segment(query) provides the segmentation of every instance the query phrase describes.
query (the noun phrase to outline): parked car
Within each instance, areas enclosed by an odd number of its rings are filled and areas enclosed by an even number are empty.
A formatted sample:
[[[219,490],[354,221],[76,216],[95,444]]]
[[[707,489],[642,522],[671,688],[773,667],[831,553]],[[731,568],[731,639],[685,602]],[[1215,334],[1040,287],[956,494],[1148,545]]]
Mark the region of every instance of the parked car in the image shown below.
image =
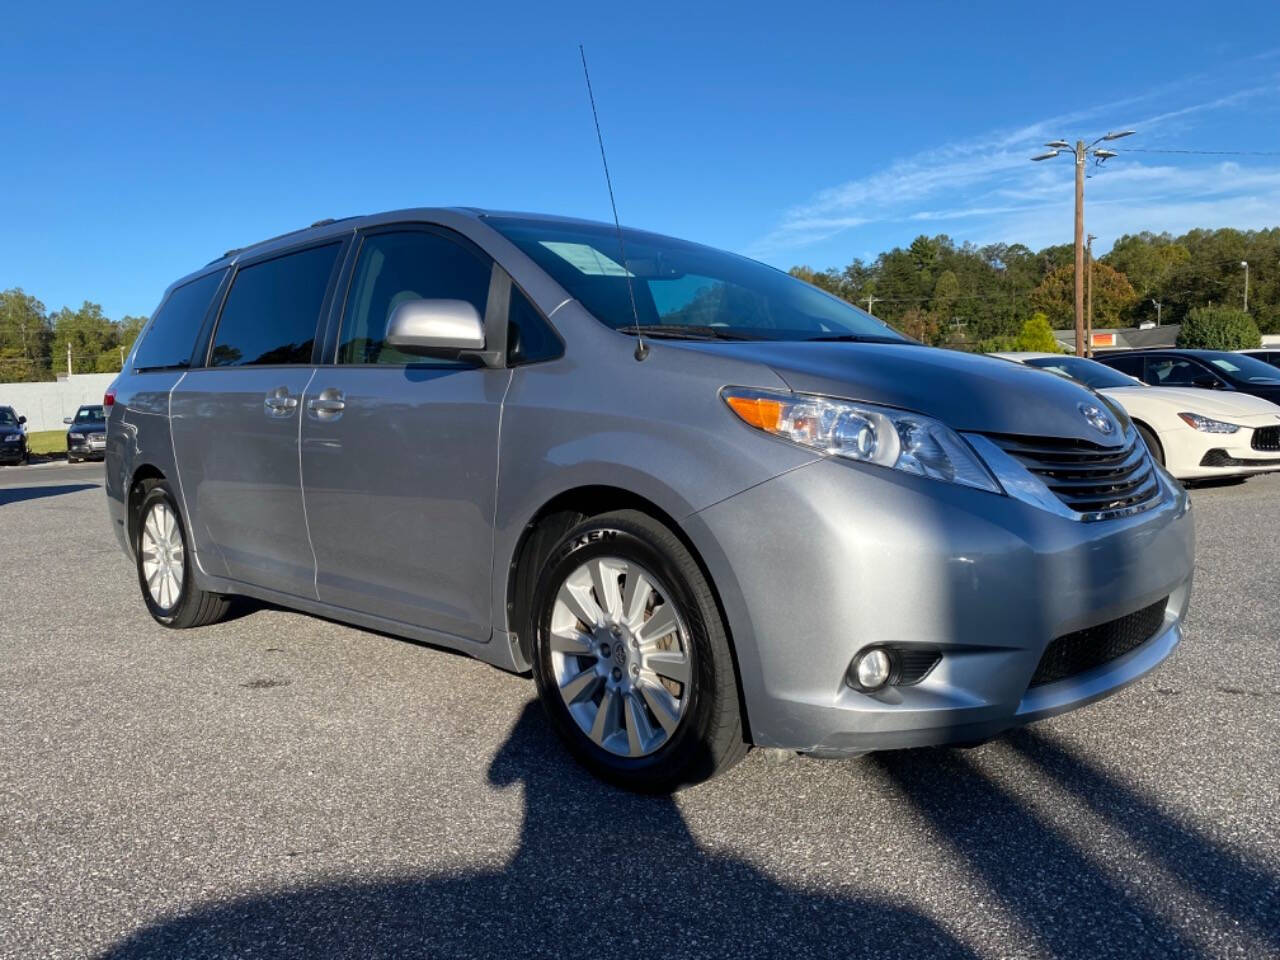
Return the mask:
[[[1059,354],[1029,353],[1002,353],[994,355],[1075,379],[1118,404],[1127,413],[1155,459],[1180,480],[1280,471],[1280,406],[1251,394],[1187,387],[1158,389],[1094,360]]]
[[[26,417],[18,415],[12,406],[0,406],[0,464],[13,465],[28,463],[29,451],[25,426]]]
[[[68,462],[77,462],[88,459],[103,459],[105,455],[106,421],[105,407],[101,405],[81,405],[74,417],[64,418],[64,423],[69,425],[66,437]]]
[[[1152,386],[1184,388],[1188,387],[1250,394],[1280,404],[1280,370],[1258,359],[1234,352],[1224,351],[1163,349],[1154,350],[1113,352],[1095,355],[1098,361],[1139,379]]]
[[[187,628],[216,621],[234,593],[457,649],[512,671],[531,671],[551,724],[574,754],[599,775],[634,789],[665,790],[713,775],[759,744],[826,756],[980,739],[1093,702],[1148,673],[1177,647],[1191,587],[1194,531],[1186,492],[1151,460],[1132,424],[1078,384],[995,359],[920,346],[842,300],[754,261],[676,239],[578,220],[458,209],[404,211],[318,225],[223,256],[171,286],[108,393],[106,491],[114,530],[135,562],[143,600],[159,624]]]
[[[1237,352],[1274,366],[1280,367],[1280,350],[1274,349],[1257,349],[1255,350],[1246,350]]]

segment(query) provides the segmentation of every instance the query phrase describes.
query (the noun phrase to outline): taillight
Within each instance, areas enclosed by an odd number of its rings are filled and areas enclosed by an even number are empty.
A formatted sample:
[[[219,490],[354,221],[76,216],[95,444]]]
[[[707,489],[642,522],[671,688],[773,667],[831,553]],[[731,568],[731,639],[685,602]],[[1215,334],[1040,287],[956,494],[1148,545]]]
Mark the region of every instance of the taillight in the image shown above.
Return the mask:
[[[114,387],[106,391],[104,395],[103,402],[104,407],[109,407],[113,406],[115,399],[115,392]]]

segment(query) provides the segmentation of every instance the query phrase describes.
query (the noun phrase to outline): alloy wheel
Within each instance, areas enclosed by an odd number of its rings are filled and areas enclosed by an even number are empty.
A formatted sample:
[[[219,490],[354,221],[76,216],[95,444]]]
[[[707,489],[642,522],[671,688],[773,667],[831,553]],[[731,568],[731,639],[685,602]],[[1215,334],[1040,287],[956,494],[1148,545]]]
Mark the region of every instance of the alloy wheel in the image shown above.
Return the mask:
[[[621,756],[635,758],[652,754],[670,740],[687,712],[692,688],[692,646],[686,624],[668,589],[656,577],[633,562],[615,557],[598,557],[579,566],[562,582],[555,598],[548,637],[552,669],[561,698],[578,727],[601,748]]]
[[[185,568],[185,552],[181,531],[174,512],[165,502],[157,502],[148,513],[141,532],[140,545],[143,575],[152,600],[160,607],[167,610],[175,606],[181,597]]]

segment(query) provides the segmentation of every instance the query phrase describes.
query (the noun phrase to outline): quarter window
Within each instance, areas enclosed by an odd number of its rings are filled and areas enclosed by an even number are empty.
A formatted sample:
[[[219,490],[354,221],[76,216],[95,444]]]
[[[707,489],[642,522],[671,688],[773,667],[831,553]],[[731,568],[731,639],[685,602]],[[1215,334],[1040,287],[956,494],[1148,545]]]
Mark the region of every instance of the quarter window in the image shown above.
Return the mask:
[[[146,330],[134,355],[134,369],[139,370],[185,367],[189,365],[198,335],[212,300],[225,274],[225,270],[206,275],[173,290],[160,307]]]
[[[210,366],[310,364],[321,309],[341,244],[333,243],[311,248],[245,267],[238,271],[220,317],[209,360]]]
[[[423,356],[402,352],[385,344],[386,326],[394,309],[402,303],[419,299],[450,299],[470,302],[483,319],[486,309],[492,265],[457,242],[437,234],[420,230],[404,230],[368,235],[363,243],[343,318],[337,361],[344,364],[411,364],[424,362]],[[432,358],[430,363],[449,363]]]
[[[507,343],[507,362],[511,366],[556,358],[563,354],[563,346],[548,323],[518,288],[511,286]]]

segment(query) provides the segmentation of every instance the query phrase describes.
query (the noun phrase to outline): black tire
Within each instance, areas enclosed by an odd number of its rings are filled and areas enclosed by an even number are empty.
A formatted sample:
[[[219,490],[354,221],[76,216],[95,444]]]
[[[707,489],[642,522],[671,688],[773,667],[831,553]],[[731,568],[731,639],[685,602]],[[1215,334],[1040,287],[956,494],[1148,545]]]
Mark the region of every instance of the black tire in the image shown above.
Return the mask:
[[[146,605],[153,618],[163,626],[180,629],[203,626],[214,623],[224,616],[229,606],[229,598],[224,595],[202,591],[195,586],[189,546],[184,519],[171,490],[165,480],[147,480],[138,510],[134,527],[134,549],[139,585]],[[143,567],[142,534],[147,518],[158,503],[163,503],[174,517],[183,548],[183,576],[177,599],[167,607],[161,606],[151,594]]]
[[[1136,429],[1156,462],[1162,466],[1165,464],[1163,449],[1155,435],[1148,427],[1141,423],[1135,423]]]
[[[78,459],[68,453],[67,460],[69,464],[77,463]]]
[[[702,781],[732,766],[748,752],[739,704],[737,680],[727,633],[707,578],[682,542],[668,528],[642,512],[623,510],[590,518],[571,529],[551,552],[540,573],[534,595],[531,622],[535,625],[533,672],[541,700],[555,730],[577,759],[601,779],[634,791],[662,793]],[[682,719],[662,745],[649,755],[630,757],[611,752],[588,737],[569,712],[556,681],[548,638],[556,596],[565,579],[590,559],[607,556],[633,562],[655,575],[674,602],[689,633],[691,667],[688,700]]]

